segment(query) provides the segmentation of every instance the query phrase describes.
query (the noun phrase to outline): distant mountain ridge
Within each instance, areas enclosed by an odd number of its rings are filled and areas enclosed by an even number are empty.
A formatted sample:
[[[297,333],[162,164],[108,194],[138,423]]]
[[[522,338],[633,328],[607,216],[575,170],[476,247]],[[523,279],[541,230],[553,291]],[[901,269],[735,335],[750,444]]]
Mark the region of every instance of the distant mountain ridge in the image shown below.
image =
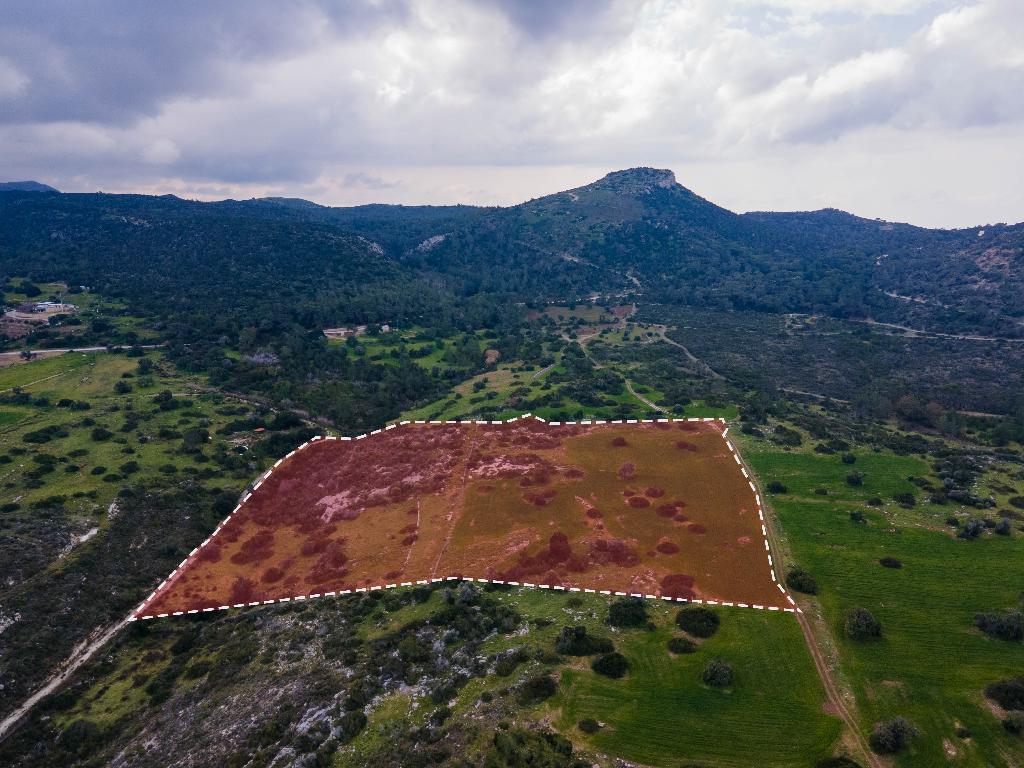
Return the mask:
[[[0,192],[7,191],[36,192],[60,192],[56,188],[31,180],[24,181],[0,182]]]
[[[808,212],[736,214],[681,186],[669,169],[636,168],[613,172],[592,183],[508,207],[368,205],[338,209],[295,199],[272,198],[204,203],[165,196],[86,194],[35,195],[13,192],[0,198],[0,268],[11,274],[27,262],[47,276],[97,285],[97,270],[116,292],[124,274],[137,278],[126,290],[140,297],[157,285],[179,297],[177,281],[208,274],[278,271],[317,283],[307,270],[330,266],[330,247],[343,248],[350,272],[371,280],[399,280],[451,298],[445,306],[456,306],[472,297],[491,296],[514,302],[579,301],[595,295],[620,298],[632,293],[651,303],[870,319],[940,331],[1014,337],[1024,336],[1024,225],[1000,225],[954,230],[938,230],[863,218],[832,209]],[[177,262],[194,263],[193,272],[177,276]],[[379,314],[360,303],[362,318]],[[353,317],[331,316],[331,322],[356,321]],[[374,269],[353,268],[373,262]]]

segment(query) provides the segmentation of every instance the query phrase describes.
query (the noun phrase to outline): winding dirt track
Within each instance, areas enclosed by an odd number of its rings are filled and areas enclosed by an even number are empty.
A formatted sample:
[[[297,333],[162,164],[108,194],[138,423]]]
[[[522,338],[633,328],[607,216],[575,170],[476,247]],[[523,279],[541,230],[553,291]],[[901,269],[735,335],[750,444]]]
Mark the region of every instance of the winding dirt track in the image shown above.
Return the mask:
[[[56,669],[40,688],[30,695],[27,699],[0,722],[0,741],[4,740],[13,730],[16,725],[41,701],[56,690],[79,668],[131,621],[131,614],[120,621],[104,629],[100,628],[88,639],[81,644],[72,652],[71,656]]]

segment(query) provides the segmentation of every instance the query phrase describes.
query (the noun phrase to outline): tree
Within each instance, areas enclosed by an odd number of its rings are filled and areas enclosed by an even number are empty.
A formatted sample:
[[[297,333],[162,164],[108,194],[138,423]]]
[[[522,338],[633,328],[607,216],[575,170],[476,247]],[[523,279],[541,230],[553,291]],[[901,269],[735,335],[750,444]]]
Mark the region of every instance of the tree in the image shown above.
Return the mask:
[[[613,626],[627,628],[644,627],[648,621],[647,607],[645,602],[642,598],[626,597],[621,598],[610,605],[607,623]]]
[[[688,638],[681,636],[676,636],[669,639],[668,644],[668,650],[674,654],[687,654],[696,652],[698,645]]]
[[[899,716],[890,720],[877,723],[870,739],[871,749],[880,754],[893,754],[901,751],[907,747],[912,739],[918,734],[917,729],[903,717]]]
[[[563,627],[555,643],[555,651],[560,654],[578,656],[584,656],[612,652],[614,648],[612,642],[606,638],[596,637],[589,635],[585,626],[574,626],[570,627]]]
[[[591,665],[592,669],[597,673],[613,679],[618,679],[624,676],[629,668],[628,660],[621,654],[617,652],[612,652],[601,656],[594,660]]]
[[[844,627],[846,635],[851,639],[860,641],[878,638],[882,635],[881,625],[867,609],[860,607],[856,607],[848,610],[845,617]]]
[[[520,687],[518,696],[520,704],[529,705],[538,703],[554,695],[557,689],[557,683],[551,675],[547,674],[540,674],[527,679]]]
[[[720,617],[714,610],[701,606],[688,606],[681,609],[678,613],[676,619],[677,626],[684,631],[694,636],[702,638],[709,638],[716,633],[720,623]]]
[[[792,589],[799,592],[812,595],[817,594],[818,588],[816,580],[812,574],[799,566],[792,566],[788,572],[786,578],[786,584]]]
[[[704,669],[702,676],[703,681],[707,684],[716,687],[729,687],[733,682],[733,671],[731,665],[724,661],[719,659],[715,659],[708,662]]]

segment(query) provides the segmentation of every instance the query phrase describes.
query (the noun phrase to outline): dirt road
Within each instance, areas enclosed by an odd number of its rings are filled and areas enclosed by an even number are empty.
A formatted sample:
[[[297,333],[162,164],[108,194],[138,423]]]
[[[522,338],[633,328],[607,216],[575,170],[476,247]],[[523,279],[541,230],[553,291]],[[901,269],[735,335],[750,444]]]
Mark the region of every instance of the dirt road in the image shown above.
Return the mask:
[[[92,346],[86,347],[51,349],[18,350],[5,352],[0,352],[0,368],[36,360],[49,358],[72,352],[87,353],[111,350],[120,351],[129,348],[125,346],[108,347],[104,346]],[[150,345],[140,345],[140,349],[152,349],[163,348],[166,344],[154,344]],[[29,361],[21,356],[26,350],[34,356]]]
[[[846,728],[845,736],[861,753],[858,757],[872,768],[884,768],[883,764],[871,749],[861,729],[852,704],[840,689],[832,666],[819,640],[819,633],[827,632],[825,627],[805,610],[795,615],[825,692],[829,711],[842,719]],[[770,547],[775,557],[775,566],[780,576],[784,572],[783,553],[777,528],[777,522],[772,514],[765,514],[765,524]],[[756,474],[744,458],[740,456],[743,465],[758,489],[757,493],[761,496],[765,510],[770,511],[767,500]]]
[[[79,668],[114,637],[117,633],[129,623],[129,616],[107,628],[97,630],[74,650],[69,658],[59,666],[41,687],[5,718],[0,724],[0,741],[4,740],[13,730],[16,725],[29,713],[36,704],[55,691]]]

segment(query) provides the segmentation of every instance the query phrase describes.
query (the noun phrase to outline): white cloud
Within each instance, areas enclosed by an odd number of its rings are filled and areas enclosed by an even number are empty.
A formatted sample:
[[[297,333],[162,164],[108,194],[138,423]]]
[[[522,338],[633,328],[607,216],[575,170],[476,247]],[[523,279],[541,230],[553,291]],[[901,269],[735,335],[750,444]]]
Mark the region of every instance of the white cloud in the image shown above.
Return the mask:
[[[890,156],[891,178],[875,163],[869,178],[863,162],[818,179],[823,194],[880,182],[908,201],[905,217],[925,220],[936,201],[920,191],[932,179],[888,151],[895,145],[914,156],[954,151],[1001,173],[955,165],[962,178],[984,178],[1002,200],[1020,199],[1006,153],[1024,146],[1024,38],[1024,4],[1016,0],[834,0],[652,0],[558,5],[440,0],[333,5],[302,0],[293,13],[280,13],[273,4],[247,3],[188,19],[189,7],[173,7],[164,21],[197,25],[198,38],[153,28],[138,14],[111,7],[122,23],[119,37],[107,38],[104,13],[76,17],[75,26],[55,26],[23,9],[0,33],[0,97],[8,107],[0,117],[0,166],[20,176],[179,191],[315,195],[326,201],[505,202],[580,182],[582,174],[641,164],[734,168],[741,162],[760,176],[784,163],[793,177],[820,170],[824,155],[839,163],[838,147],[856,157]],[[97,36],[109,42],[109,56],[83,44]],[[951,178],[943,188],[966,190],[966,184]],[[988,149],[996,135],[1003,158]]]

